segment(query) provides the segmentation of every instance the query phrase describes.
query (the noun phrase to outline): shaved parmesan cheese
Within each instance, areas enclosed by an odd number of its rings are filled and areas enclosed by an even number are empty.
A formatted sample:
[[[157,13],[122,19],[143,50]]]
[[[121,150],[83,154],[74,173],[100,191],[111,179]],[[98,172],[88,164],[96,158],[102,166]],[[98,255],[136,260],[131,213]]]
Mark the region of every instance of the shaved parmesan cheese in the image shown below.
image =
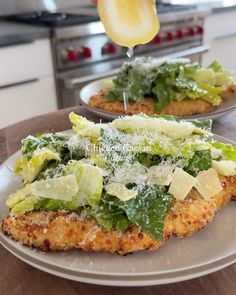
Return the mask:
[[[136,191],[131,190],[127,189],[124,185],[117,183],[111,183],[107,185],[106,188],[105,188],[108,194],[111,195],[115,196],[124,202],[129,200],[137,196],[138,192]]]
[[[103,85],[105,89],[110,90],[113,88],[114,88],[114,84],[113,79],[107,79],[103,81]]]
[[[184,171],[183,169],[177,167],[174,172],[173,175],[172,181],[169,188],[169,193],[170,193],[178,200],[184,200],[187,195],[191,190],[196,183],[197,181],[197,179]]]
[[[228,160],[214,161],[213,159],[212,164],[213,168],[220,174],[224,176],[235,176],[236,174],[236,163],[234,161]]]
[[[157,166],[153,166],[148,169],[148,174],[147,172],[148,180],[151,184],[152,183],[159,185],[168,186],[172,180],[173,175],[173,171],[175,167],[175,165],[163,162]]]
[[[67,175],[69,176],[64,176],[52,179],[45,180],[39,181],[35,181],[34,183],[30,184],[30,190],[33,195],[38,197],[54,199],[69,201],[71,200],[73,196],[75,196],[78,191],[78,186],[76,178],[74,175]]]
[[[187,138],[193,133],[201,134],[206,132],[202,129],[197,127],[190,122],[180,121],[181,122],[170,121],[162,119],[138,116],[134,116],[130,117],[125,117],[114,120],[110,125],[114,128],[124,130],[130,130],[141,131],[145,130],[152,131],[164,134],[172,138]]]
[[[197,176],[197,182],[194,186],[203,197],[208,200],[212,197],[214,196],[222,190],[221,184],[219,178],[219,177],[215,169],[211,168],[205,171],[201,171]]]

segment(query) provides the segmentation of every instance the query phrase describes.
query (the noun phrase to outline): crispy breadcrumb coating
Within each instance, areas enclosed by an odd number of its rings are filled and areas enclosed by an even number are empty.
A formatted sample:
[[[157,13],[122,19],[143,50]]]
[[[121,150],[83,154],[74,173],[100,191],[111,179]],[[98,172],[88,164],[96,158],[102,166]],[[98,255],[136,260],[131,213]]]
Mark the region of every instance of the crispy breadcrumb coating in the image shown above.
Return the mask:
[[[236,176],[232,177],[226,177],[220,176],[222,188],[224,189],[210,200],[203,199],[199,193],[193,188],[185,200],[174,202],[171,210],[164,220],[163,241],[157,241],[134,225],[124,232],[114,230],[109,232],[105,230],[93,219],[88,217],[82,212],[75,213],[65,212],[31,212],[26,214],[15,216],[9,216],[3,221],[2,226],[3,232],[7,235],[25,245],[35,247],[44,251],[63,251],[76,248],[90,251],[115,253],[116,252],[122,255],[141,250],[152,250],[157,249],[165,243],[172,234],[181,238],[186,237],[203,228],[212,220],[217,211],[230,201],[236,197]]]

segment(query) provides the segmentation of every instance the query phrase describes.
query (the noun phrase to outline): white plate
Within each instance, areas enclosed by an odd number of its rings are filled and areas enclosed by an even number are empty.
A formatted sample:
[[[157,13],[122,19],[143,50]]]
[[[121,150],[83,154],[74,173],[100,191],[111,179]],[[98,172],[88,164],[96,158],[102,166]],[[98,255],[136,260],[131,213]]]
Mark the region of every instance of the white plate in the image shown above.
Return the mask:
[[[96,94],[103,89],[104,89],[104,81],[108,79],[112,79],[114,77],[109,77],[111,78],[101,79],[96,81],[88,84],[84,87],[81,90],[79,96],[79,102],[92,112],[100,117],[108,120],[112,120],[118,117],[119,116],[113,113],[104,111],[100,109],[93,107],[88,103],[91,96]],[[231,96],[220,105],[217,109],[213,111],[208,113],[189,116],[184,117],[182,118],[186,120],[191,119],[197,119],[199,120],[210,119],[214,120],[223,116],[230,113],[236,109],[236,95],[234,94]]]
[[[142,252],[122,257],[118,255],[87,253],[79,250],[57,253],[46,253],[23,246],[19,243],[12,240],[0,232],[0,243],[13,254],[22,260],[31,265],[42,270],[58,276],[78,281],[103,285],[126,286],[143,286],[170,283],[195,278],[210,273],[228,266],[236,261],[236,221],[235,217],[236,207],[236,202],[232,202],[218,213],[213,222],[203,230],[186,239],[171,238],[163,247],[156,251],[150,252]],[[16,190],[20,184],[20,180],[14,176],[11,168],[14,162],[19,156],[19,152],[8,159],[0,168],[0,217],[1,221],[9,212],[5,205],[5,201],[8,195]],[[231,143],[230,141],[217,137],[215,139]]]

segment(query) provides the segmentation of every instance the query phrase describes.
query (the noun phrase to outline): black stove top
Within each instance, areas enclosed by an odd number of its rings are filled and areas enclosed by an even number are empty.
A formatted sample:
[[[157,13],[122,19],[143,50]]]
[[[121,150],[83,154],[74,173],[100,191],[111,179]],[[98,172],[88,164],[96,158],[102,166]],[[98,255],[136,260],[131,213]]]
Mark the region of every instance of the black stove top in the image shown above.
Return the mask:
[[[62,27],[74,25],[85,24],[91,22],[98,21],[100,17],[96,16],[67,13],[52,13],[44,11],[42,12],[37,12],[21,14],[17,15],[13,15],[6,17],[6,20],[24,23],[37,25],[41,25],[49,27]],[[170,4],[158,3],[157,6],[158,13],[177,12],[196,8],[196,5],[174,5]]]
[[[80,24],[85,24],[91,22],[100,20],[99,19],[99,17],[86,15],[73,14],[69,13],[60,13],[40,12],[36,12],[34,13],[28,13],[16,15],[8,16],[5,20],[13,21],[30,24],[47,26],[48,27],[62,27]]]

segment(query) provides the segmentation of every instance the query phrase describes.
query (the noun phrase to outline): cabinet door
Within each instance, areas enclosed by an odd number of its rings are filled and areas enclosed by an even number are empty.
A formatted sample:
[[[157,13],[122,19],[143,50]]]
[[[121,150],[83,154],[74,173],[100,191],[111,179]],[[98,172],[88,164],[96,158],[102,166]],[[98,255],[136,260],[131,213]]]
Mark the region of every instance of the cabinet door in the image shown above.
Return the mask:
[[[31,117],[56,110],[57,108],[55,89],[54,81],[53,78],[46,78],[39,80],[32,80],[26,81],[21,84],[17,84],[10,87],[0,89],[0,128]]]
[[[204,65],[208,65],[209,64],[215,60],[219,61],[224,67],[225,69],[230,70],[235,73],[234,74],[234,75],[236,79],[236,60],[235,56],[236,50],[236,32],[235,34],[222,36],[222,37],[215,38],[211,43],[211,48],[209,52],[210,53],[205,54],[203,58]]]
[[[6,86],[13,83],[20,82],[28,80],[35,78],[41,78],[53,75],[53,69],[51,52],[50,41],[47,39],[41,39],[43,40],[33,41],[25,44],[21,44],[17,45],[4,47],[0,48],[0,86]]]

